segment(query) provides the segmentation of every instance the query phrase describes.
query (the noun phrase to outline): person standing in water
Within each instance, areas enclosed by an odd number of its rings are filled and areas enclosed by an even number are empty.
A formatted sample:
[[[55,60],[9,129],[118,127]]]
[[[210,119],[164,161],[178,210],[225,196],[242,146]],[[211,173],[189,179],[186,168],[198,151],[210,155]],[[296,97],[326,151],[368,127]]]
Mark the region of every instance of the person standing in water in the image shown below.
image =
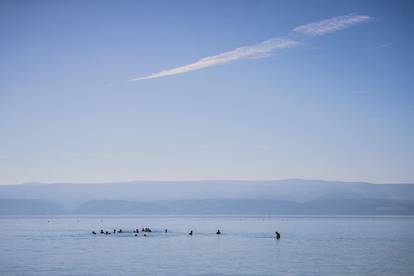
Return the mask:
[[[219,230],[217,230],[216,234],[219,235],[221,234],[221,231]]]
[[[276,236],[276,238],[278,241],[281,237],[280,233],[277,231],[275,232]]]
[[[191,230],[188,235],[192,236],[193,234],[193,230]]]

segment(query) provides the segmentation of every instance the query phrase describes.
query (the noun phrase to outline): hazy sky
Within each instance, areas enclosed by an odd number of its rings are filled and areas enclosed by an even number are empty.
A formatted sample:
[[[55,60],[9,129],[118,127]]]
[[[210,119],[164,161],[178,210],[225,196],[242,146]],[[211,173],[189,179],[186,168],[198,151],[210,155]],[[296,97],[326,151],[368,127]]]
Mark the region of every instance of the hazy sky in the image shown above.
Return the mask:
[[[372,181],[377,182],[414,182],[414,38],[414,5],[408,1],[127,1],[4,1],[0,2],[0,185],[34,181],[57,182],[88,182],[142,179],[159,180],[214,179],[268,179],[301,178]]]

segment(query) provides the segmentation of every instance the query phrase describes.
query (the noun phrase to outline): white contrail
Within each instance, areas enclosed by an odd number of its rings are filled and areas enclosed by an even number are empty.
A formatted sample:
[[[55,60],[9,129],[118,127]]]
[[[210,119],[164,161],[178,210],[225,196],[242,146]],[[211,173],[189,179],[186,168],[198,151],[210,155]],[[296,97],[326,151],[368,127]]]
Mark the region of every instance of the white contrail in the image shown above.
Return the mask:
[[[216,55],[203,58],[193,63],[182,66],[164,70],[145,76],[131,79],[128,81],[137,81],[157,78],[180,74],[218,65],[229,63],[236,60],[258,58],[268,56],[277,49],[291,48],[297,46],[300,42],[287,38],[275,38],[250,46],[245,46],[226,52]],[[293,29],[293,32],[301,33],[312,36],[319,36],[338,31],[369,20],[370,16],[352,15],[340,16],[305,25],[299,26]]]
[[[357,24],[365,22],[371,19],[371,17],[363,15],[359,15],[349,14],[351,15],[339,16],[317,22],[299,26],[293,29],[294,32],[297,32],[312,36],[319,36],[339,31],[347,28]]]
[[[193,63],[179,67],[174,68],[165,70],[151,74],[147,76],[135,78],[128,81],[136,81],[156,78],[184,73],[231,62],[236,60],[263,57],[268,55],[276,49],[280,49],[293,47],[297,45],[297,42],[289,39],[281,38],[274,38],[251,46],[247,46],[241,47],[231,51],[225,52],[221,54],[216,55],[203,58]]]

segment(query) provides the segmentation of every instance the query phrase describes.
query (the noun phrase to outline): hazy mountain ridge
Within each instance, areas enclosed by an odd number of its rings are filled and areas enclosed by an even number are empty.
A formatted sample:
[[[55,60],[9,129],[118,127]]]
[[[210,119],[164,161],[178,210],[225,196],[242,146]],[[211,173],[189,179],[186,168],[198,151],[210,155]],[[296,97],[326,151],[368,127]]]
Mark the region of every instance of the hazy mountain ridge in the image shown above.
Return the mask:
[[[269,213],[282,214],[413,214],[414,185],[406,184],[374,184],[359,182],[345,182],[291,179],[290,180],[262,181],[140,181],[117,183],[93,184],[47,184],[35,183],[16,185],[0,186],[0,214],[40,213],[115,214],[231,214],[265,214]],[[10,203],[9,199],[19,199],[14,203]]]
[[[189,214],[217,215],[215,214],[236,215],[246,214],[250,215],[283,215],[287,214],[296,215],[414,215],[414,201],[404,201],[373,199],[346,199],[340,200],[334,199],[326,200],[322,199],[301,203],[291,201],[269,200],[233,199],[223,199],[221,200],[185,200],[153,203],[130,201],[108,200],[103,200],[91,201],[81,205],[72,213],[77,214],[153,214]]]
[[[46,200],[30,199],[0,199],[0,215],[41,215],[58,214],[62,214],[66,211],[58,204],[54,202]]]

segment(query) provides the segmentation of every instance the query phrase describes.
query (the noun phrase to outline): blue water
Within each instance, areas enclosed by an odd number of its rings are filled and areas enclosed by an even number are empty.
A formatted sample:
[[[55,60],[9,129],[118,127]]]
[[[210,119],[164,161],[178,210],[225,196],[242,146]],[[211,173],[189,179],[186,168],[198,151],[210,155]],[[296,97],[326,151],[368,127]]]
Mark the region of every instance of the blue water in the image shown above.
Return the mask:
[[[57,217],[0,217],[0,275],[414,275],[414,217],[314,217],[310,216],[272,217],[217,216],[200,217],[188,216],[181,217],[163,216],[127,216],[81,217],[59,216]],[[110,231],[115,228],[131,231],[143,227],[149,227],[155,231],[146,237],[141,234],[136,238],[132,232],[107,236],[90,234],[92,230],[99,232],[101,228]],[[281,241],[274,239],[274,233],[277,229],[282,235]],[[219,229],[224,233],[218,237],[215,233]],[[189,237],[186,233],[193,229],[194,235]],[[163,232],[166,227],[170,232]]]

